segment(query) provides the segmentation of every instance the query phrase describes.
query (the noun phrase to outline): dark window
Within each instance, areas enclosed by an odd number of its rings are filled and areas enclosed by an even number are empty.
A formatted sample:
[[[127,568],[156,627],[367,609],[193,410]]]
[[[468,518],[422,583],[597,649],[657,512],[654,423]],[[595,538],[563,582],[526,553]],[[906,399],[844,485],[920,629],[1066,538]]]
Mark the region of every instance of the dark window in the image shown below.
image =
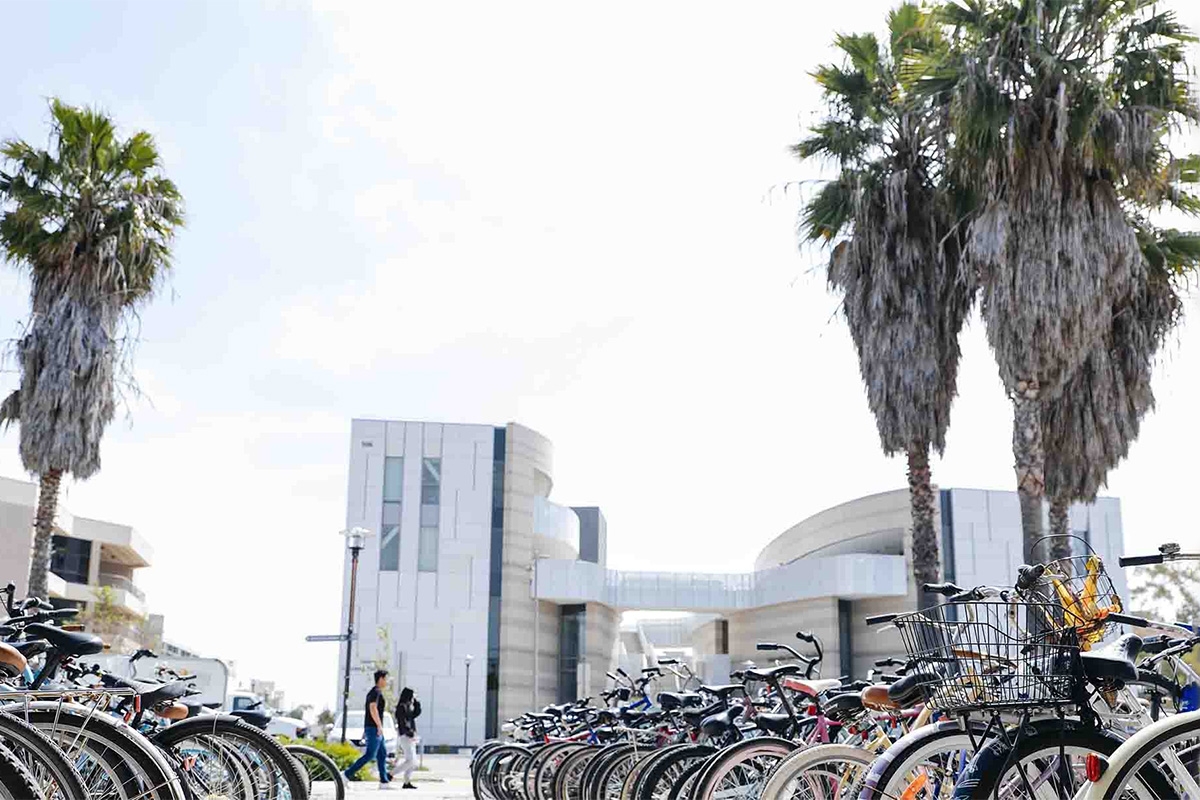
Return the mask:
[[[558,703],[572,702],[580,697],[577,684],[578,666],[585,651],[586,613],[586,605],[561,605],[560,624],[560,638],[558,697]]]
[[[838,599],[838,622],[839,644],[840,667],[841,675],[855,676],[853,665],[852,618],[852,604],[850,600]]]
[[[728,635],[728,620],[724,619],[720,619],[716,621],[716,631],[715,654],[720,655],[727,655],[729,652]]]
[[[84,584],[89,583],[89,573],[92,541],[72,537],[55,535],[52,539],[51,571],[68,582]]]
[[[489,569],[489,600],[485,732],[486,738],[495,738],[499,731],[498,719],[500,622],[502,565],[503,561],[503,511],[506,432],[504,428],[494,428],[492,494]]]

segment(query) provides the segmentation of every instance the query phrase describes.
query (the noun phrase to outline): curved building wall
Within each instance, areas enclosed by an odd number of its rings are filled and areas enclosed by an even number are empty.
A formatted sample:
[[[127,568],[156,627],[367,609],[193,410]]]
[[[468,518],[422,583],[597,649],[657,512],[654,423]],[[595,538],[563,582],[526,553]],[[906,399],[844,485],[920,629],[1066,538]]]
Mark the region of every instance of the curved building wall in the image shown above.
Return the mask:
[[[553,450],[551,441],[532,429],[510,422],[506,428],[503,510],[504,514],[500,626],[499,682],[500,686],[498,717],[501,721],[554,702],[557,693],[559,606],[532,598],[531,594],[531,569],[543,543],[536,534],[536,507],[552,486]]]
[[[898,555],[904,552],[903,537],[910,524],[908,489],[871,495],[846,502],[818,513],[793,526],[770,542],[760,553],[755,563],[756,571],[789,563],[808,556],[865,553]]]

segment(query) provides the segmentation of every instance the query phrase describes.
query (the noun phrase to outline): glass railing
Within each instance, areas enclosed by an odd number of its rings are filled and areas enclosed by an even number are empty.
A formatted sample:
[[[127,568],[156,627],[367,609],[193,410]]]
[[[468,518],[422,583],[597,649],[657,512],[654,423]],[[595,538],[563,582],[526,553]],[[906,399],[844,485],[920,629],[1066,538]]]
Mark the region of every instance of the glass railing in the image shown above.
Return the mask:
[[[132,580],[125,576],[116,574],[106,573],[99,574],[99,585],[122,589],[142,601],[146,600],[142,590],[134,584]]]

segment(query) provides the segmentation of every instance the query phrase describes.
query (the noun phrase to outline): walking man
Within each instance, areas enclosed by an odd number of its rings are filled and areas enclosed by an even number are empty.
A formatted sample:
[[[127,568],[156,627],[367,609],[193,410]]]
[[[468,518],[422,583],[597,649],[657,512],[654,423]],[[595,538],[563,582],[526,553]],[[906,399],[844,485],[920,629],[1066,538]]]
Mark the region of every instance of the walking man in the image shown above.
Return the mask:
[[[375,685],[366,695],[364,719],[364,753],[344,774],[350,780],[359,770],[373,759],[377,760],[381,788],[391,788],[386,764],[387,756],[387,748],[384,738],[382,719],[385,712],[385,700],[382,692],[387,686],[388,671],[379,669],[374,673]]]
[[[395,711],[399,747],[403,753],[405,761],[397,767],[397,771],[403,773],[404,777],[403,789],[417,789],[411,782],[411,776],[417,765],[415,747],[418,740],[415,721],[421,714],[421,704],[415,697],[412,688],[405,687],[400,694]]]

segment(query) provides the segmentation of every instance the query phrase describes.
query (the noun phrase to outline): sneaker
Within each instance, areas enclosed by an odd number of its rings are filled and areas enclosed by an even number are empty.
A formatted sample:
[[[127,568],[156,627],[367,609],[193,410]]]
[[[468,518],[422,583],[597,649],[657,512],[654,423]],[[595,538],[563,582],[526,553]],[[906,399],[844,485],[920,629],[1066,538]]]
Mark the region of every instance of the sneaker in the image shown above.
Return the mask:
[[[401,789],[418,789],[415,785],[410,782],[407,782],[402,785]]]

